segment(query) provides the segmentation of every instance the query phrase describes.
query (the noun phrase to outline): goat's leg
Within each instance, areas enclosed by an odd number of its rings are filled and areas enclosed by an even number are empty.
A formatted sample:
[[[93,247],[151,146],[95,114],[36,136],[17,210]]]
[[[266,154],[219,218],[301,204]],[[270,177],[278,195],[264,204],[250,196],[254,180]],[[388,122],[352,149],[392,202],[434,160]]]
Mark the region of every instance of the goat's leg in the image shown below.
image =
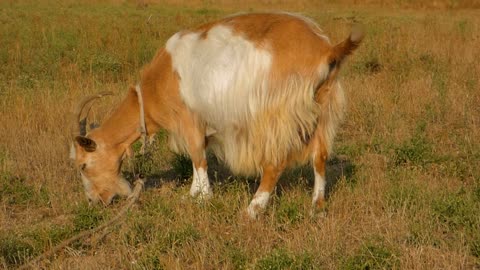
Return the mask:
[[[207,170],[207,161],[204,157],[200,162],[196,162],[192,160],[193,168],[193,178],[192,185],[190,188],[190,195],[193,197],[200,196],[200,199],[207,199],[212,197],[212,189],[210,186],[210,181],[208,177]]]
[[[209,199],[212,195],[212,191],[207,171],[206,149],[205,130],[194,126],[190,126],[190,127],[186,134],[187,134],[186,139],[188,151],[192,161],[193,169],[193,179],[192,184],[190,190],[190,195],[193,197],[199,196],[200,199]]]
[[[192,157],[193,173],[193,179],[192,184],[190,190],[190,195],[193,197],[199,195],[201,199],[209,199],[212,195],[212,190],[210,184],[209,178],[207,172],[207,162],[205,154],[205,148],[203,151],[200,150],[195,154],[196,158]]]
[[[315,179],[313,191],[312,206],[312,214],[314,214],[317,210],[324,211],[325,203],[325,190],[327,182],[326,179],[326,163],[328,156],[327,148],[322,140],[319,140],[314,149],[313,158],[313,166]]]
[[[260,185],[247,209],[247,212],[250,218],[255,219],[257,218],[258,214],[262,212],[266,207],[269,200],[271,194],[285,166],[283,165],[278,167],[276,166],[269,165],[263,167],[262,179]]]

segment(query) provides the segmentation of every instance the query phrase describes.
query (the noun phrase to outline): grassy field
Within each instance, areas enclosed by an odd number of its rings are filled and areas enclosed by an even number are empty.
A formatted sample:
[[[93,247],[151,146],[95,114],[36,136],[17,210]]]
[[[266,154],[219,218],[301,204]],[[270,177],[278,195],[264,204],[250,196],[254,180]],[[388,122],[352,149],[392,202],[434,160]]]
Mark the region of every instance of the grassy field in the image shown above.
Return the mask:
[[[99,237],[77,242],[36,267],[43,269],[480,269],[480,55],[480,13],[478,1],[436,1],[426,5],[419,1],[371,0],[365,5],[353,4],[360,1],[243,1],[193,1],[187,5],[179,1],[151,1],[145,8],[132,1],[0,1],[0,268],[15,268],[66,238],[98,225],[116,214],[123,204],[121,199],[108,207],[87,205],[79,176],[68,158],[72,109],[82,96],[104,90],[114,91],[117,95],[97,103],[90,116],[99,123],[122,98],[128,86],[138,80],[140,69],[174,32],[240,11],[285,10],[303,13],[318,22],[334,43],[347,37],[352,22],[359,21],[366,25],[367,35],[362,45],[344,66],[341,75],[348,99],[348,112],[335,143],[335,153],[328,165],[329,192],[326,218],[313,219],[309,217],[313,181],[311,169],[306,167],[289,171],[284,175],[264,216],[259,221],[249,221],[242,216],[259,181],[232,176],[219,164],[209,167],[215,196],[209,202],[198,203],[185,196],[189,189],[191,165],[185,158],[175,156],[165,147],[166,133],[158,134],[152,158],[143,165],[149,176],[149,183],[139,202],[123,222]],[[140,163],[138,157],[124,166],[125,174]]]

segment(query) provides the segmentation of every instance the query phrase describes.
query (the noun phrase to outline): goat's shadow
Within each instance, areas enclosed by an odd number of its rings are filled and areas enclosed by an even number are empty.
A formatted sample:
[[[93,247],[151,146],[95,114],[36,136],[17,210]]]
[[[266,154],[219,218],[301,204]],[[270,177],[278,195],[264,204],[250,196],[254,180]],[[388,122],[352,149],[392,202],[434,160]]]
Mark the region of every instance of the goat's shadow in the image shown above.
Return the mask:
[[[219,161],[213,154],[209,154],[207,158],[208,166],[208,173],[211,184],[214,186],[221,184],[229,184],[238,181],[246,181],[250,194],[254,194],[260,184],[260,177],[245,177],[233,175],[223,162]],[[326,176],[327,180],[326,191],[326,198],[328,198],[341,178],[344,177],[348,181],[355,173],[355,166],[345,155],[337,155],[329,158],[326,167]],[[301,181],[310,187],[313,187],[314,181],[314,175],[312,165],[305,165],[285,170],[278,182],[276,190],[276,195],[281,196],[283,191],[287,191],[297,184]],[[165,184],[169,183],[179,187],[191,184],[191,179],[192,175],[191,170],[188,171],[171,168],[147,176],[147,180],[145,185],[145,189],[158,188]],[[185,168],[191,168],[191,161],[187,159],[181,162],[189,163],[182,166]],[[123,172],[129,180],[133,179],[133,174],[128,172]]]

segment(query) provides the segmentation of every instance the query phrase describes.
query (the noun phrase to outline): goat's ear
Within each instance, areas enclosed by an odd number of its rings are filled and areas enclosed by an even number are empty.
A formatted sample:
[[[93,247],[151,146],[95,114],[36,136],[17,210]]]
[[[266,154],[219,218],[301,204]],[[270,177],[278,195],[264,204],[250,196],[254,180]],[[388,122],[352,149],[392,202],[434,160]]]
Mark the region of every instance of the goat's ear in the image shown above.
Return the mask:
[[[79,136],[75,137],[75,140],[79,146],[81,146],[85,151],[89,152],[93,152],[96,150],[97,144],[92,139],[82,136]]]

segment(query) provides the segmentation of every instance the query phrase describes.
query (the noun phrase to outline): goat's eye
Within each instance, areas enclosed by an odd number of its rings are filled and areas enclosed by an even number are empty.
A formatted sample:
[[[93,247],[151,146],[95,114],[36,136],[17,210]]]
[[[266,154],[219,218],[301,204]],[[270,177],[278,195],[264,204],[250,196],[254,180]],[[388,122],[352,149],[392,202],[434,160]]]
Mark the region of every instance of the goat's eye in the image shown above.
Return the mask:
[[[84,163],[80,165],[80,170],[83,170],[81,171],[85,170],[86,166],[86,163]]]

